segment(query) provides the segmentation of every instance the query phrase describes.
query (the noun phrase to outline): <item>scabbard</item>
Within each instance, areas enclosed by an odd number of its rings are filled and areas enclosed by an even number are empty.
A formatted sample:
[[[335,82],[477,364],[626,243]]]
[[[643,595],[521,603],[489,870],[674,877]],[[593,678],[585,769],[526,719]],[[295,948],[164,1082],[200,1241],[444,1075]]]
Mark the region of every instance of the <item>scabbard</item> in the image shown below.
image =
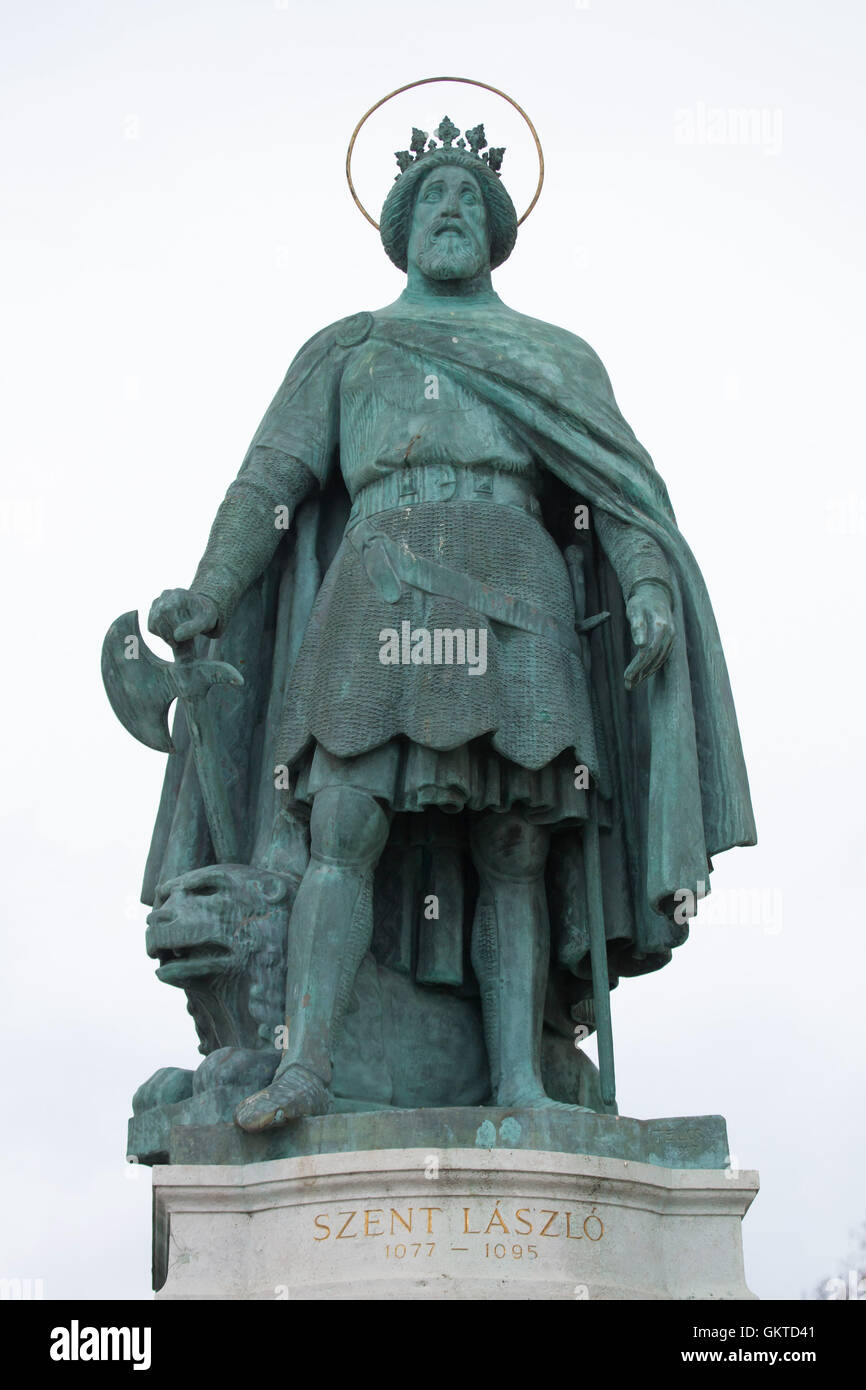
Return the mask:
[[[417,555],[374,528],[368,520],[362,520],[349,528],[346,535],[360,555],[369,578],[384,599],[392,604],[400,598],[403,584],[435,596],[451,598],[467,608],[493,621],[540,637],[581,657],[582,651],[581,638],[574,625],[547,614],[529,602],[485,584],[471,576]],[[587,621],[593,626],[608,615],[604,614]]]

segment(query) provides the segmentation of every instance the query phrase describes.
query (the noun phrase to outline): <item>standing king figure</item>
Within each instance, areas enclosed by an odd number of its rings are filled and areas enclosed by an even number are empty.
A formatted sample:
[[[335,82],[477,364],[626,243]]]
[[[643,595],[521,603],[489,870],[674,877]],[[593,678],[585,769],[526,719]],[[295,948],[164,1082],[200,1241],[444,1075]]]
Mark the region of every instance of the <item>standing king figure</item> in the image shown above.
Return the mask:
[[[598,817],[609,967],[613,979],[662,967],[688,932],[679,904],[700,894],[714,853],[756,840],[746,775],[721,644],[701,574],[677,527],[664,484],[617,408],[606,372],[589,345],[567,331],[509,310],[492,288],[491,273],[515,247],[518,217],[499,174],[501,150],[480,157],[479,127],[462,142],[446,117],[437,148],[416,137],[382,210],[380,229],[386,253],[408,278],[396,302],[325,327],[298,352],[218,512],[191,588],[165,591],[151,608],[149,629],[175,644],[228,633],[239,604],[294,539],[299,511],[317,507],[317,536],[293,571],[296,586],[313,585],[307,612],[285,666],[272,760],[288,777],[276,803],[274,836],[308,807],[309,855],[293,904],[288,937],[285,1046],[270,1084],[241,1103],[235,1120],[250,1132],[328,1110],[335,1043],[374,927],[374,871],[396,823],[431,814],[460,820],[477,877],[470,959],[480,994],[494,1103],[511,1108],[553,1106],[542,1082],[540,1055],[544,1013],[587,998],[588,948],[584,916],[584,825]],[[337,525],[336,550],[323,576],[316,570],[323,536]],[[605,610],[610,620],[578,635],[577,623]]]

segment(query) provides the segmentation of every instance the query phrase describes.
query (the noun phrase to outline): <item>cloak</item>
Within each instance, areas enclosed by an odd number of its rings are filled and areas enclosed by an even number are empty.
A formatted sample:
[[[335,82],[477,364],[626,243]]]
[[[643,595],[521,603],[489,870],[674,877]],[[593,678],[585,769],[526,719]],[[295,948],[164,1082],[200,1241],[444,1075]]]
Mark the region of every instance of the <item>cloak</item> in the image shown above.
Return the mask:
[[[512,430],[528,444],[550,480],[542,501],[544,524],[562,547],[583,541],[587,614],[608,610],[612,617],[591,634],[590,683],[606,761],[602,777],[606,811],[601,838],[604,904],[611,981],[660,968],[689,934],[676,909],[686,891],[704,897],[714,854],[757,839],[730,685],[715,618],[698,565],[679,532],[664,484],[616,405],[605,369],[589,345],[565,330],[506,310],[462,321],[456,338],[451,323],[359,313],[318,333],[300,350],[250,446],[241,474],[259,447],[280,451],[309,469],[321,486],[297,511],[291,532],[263,575],[251,584],[208,653],[239,666],[245,677],[244,689],[216,688],[211,696],[245,860],[301,877],[308,854],[304,808],[287,804],[274,785],[274,754],[285,693],[312,606],[349,516],[349,497],[338,468],[340,379],[349,353],[387,342],[426,374],[439,369],[501,413]],[[592,526],[578,537],[573,520],[577,502],[622,520],[657,542],[671,569],[676,637],[666,665],[629,693],[622,677],[633,652],[622,590]],[[552,938],[551,981],[568,1013],[588,996],[591,976],[581,833],[573,828],[553,837],[547,872]],[[141,896],[152,903],[156,884],[213,860],[183,717],[180,709]]]

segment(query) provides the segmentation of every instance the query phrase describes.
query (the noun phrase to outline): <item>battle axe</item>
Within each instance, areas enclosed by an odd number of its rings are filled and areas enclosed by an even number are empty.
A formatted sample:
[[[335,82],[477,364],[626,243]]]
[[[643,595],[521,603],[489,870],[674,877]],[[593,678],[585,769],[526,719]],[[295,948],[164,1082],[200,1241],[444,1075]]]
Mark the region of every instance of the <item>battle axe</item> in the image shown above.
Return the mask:
[[[177,751],[170,735],[167,716],[170,705],[176,697],[183,702],[192,750],[211,836],[218,863],[238,863],[237,835],[225,783],[221,775],[217,741],[211,712],[205,700],[212,685],[242,686],[245,682],[239,671],[227,662],[195,658],[193,641],[173,645],[175,661],[159,659],[148,647],[141,636],[137,610],[120,616],[108,630],[103,644],[101,664],[104,685],[113,710],[126,729],[147,746],[163,752]]]

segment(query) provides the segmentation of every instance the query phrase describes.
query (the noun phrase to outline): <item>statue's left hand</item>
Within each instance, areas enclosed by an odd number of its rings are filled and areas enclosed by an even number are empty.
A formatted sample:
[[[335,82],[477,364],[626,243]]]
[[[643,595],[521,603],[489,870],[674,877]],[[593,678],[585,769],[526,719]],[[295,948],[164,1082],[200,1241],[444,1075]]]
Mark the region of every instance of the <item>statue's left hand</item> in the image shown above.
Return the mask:
[[[665,587],[659,583],[648,581],[638,585],[627,604],[626,611],[634,644],[639,650],[625,671],[625,687],[629,690],[661,667],[669,655],[675,634],[670,598]]]

